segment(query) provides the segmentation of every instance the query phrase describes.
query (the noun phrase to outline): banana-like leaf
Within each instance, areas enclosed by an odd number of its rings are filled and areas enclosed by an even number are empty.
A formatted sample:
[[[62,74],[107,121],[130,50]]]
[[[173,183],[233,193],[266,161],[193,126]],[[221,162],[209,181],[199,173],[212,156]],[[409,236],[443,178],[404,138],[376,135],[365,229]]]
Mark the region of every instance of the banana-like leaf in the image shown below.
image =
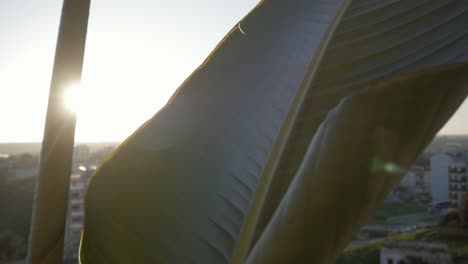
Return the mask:
[[[179,89],[167,105],[116,150],[110,159],[101,166],[94,176],[87,190],[85,210],[85,222],[80,257],[82,263],[226,263],[231,259],[253,194],[292,103],[310,64],[314,58],[342,1],[297,1],[293,4],[282,0],[264,1],[240,23],[244,34],[236,26],[227,36],[204,63]]]
[[[406,168],[410,166],[418,154],[459,106],[468,92],[468,64],[443,67],[399,77],[376,83],[364,91],[345,97],[328,115],[315,134],[309,146],[299,169],[281,202],[249,257],[247,263],[332,263],[333,259],[349,242],[359,227],[365,224],[377,205],[382,201],[394,185],[398,183]]]
[[[102,165],[91,181],[86,197],[85,224],[80,255],[81,263],[225,263],[231,261],[237,247],[234,261],[243,262],[251,247],[255,245],[248,261],[255,263],[273,263],[286,260],[328,261],[332,258],[397,178],[387,181],[364,200],[357,192],[362,189],[351,188],[347,194],[354,197],[337,196],[341,181],[350,182],[350,177],[356,177],[355,185],[373,186],[375,175],[388,175],[382,172],[372,174],[363,169],[372,155],[381,155],[384,162],[390,154],[393,161],[403,168],[412,160],[453,112],[467,93],[462,88],[463,80],[453,80],[452,87],[439,86],[447,75],[458,77],[464,69],[461,65],[436,70],[438,86],[428,84],[429,92],[419,99],[432,99],[423,109],[417,96],[424,88],[414,89],[427,74],[413,73],[400,82],[393,76],[468,59],[465,34],[467,1],[420,1],[268,0],[263,2],[241,22],[242,33],[236,26],[227,36],[204,63],[179,89],[167,105],[118,148],[109,160]],[[293,245],[309,250],[302,242],[320,244],[322,240],[314,240],[314,230],[327,225],[309,216],[322,207],[331,210],[325,217],[339,216],[341,222],[330,221],[328,226],[337,229],[314,254],[307,255]],[[297,236],[301,231],[292,232],[290,246],[284,233],[298,216],[310,222],[299,223],[304,240]],[[411,102],[417,102],[418,112],[410,115],[401,112],[404,107],[411,112]],[[333,211],[331,206],[346,208],[347,204],[356,211]],[[309,190],[324,196],[310,202]],[[401,144],[389,149],[384,144],[392,139]],[[298,208],[305,208],[306,217],[297,214]],[[279,258],[281,245],[289,249]],[[407,122],[407,117],[425,128]],[[347,147],[347,151],[339,149],[338,142]],[[432,98],[445,93],[441,100]],[[417,144],[402,145],[415,140]],[[380,84],[376,80],[387,80]]]
[[[395,75],[412,72],[439,65],[468,61],[468,1],[428,1],[424,0],[404,1],[386,0],[380,1],[356,0],[351,2],[331,40],[318,71],[307,85],[305,95],[297,100],[301,102],[294,118],[289,119],[288,137],[283,139],[285,145],[280,150],[282,156],[278,159],[270,161],[269,168],[274,167],[272,174],[264,204],[255,230],[255,240],[259,237],[272,216],[303,160],[306,151],[316,131],[330,110],[344,97],[366,88],[377,80],[388,79]]]

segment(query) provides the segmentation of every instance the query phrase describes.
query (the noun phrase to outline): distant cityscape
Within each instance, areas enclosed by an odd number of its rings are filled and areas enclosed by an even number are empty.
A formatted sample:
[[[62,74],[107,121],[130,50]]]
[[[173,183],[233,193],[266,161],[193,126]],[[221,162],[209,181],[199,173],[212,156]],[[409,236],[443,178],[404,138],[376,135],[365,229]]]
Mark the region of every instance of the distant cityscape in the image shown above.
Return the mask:
[[[436,264],[468,263],[468,197],[467,193],[468,181],[468,136],[440,136],[435,138],[420,157],[416,160],[403,177],[400,183],[388,196],[369,221],[356,236],[354,240],[337,260],[338,264],[359,263],[400,264],[419,263]]]
[[[12,259],[24,259],[27,251],[26,244],[28,237],[32,208],[32,202],[34,191],[34,183],[39,171],[39,161],[40,143],[18,143],[16,144],[0,144],[0,244],[3,241],[16,250],[9,250]],[[70,181],[69,201],[65,234],[64,257],[64,263],[77,263],[79,243],[83,226],[84,212],[84,200],[86,188],[93,173],[97,166],[105,160],[118,144],[114,143],[88,143],[84,144],[78,144],[74,147],[72,171]],[[0,248],[0,263],[2,263],[2,248]],[[19,197],[21,204],[17,203]]]
[[[468,136],[438,136],[408,170],[397,187],[391,192],[369,221],[360,231],[341,256],[337,258],[336,263],[371,263],[392,264],[415,263],[468,263],[468,234],[467,227],[460,212],[466,207],[468,182]],[[16,249],[11,259],[24,259],[26,252],[26,242],[28,238],[34,182],[38,174],[40,143],[19,143],[17,144],[0,144],[0,234],[6,236]],[[64,263],[77,263],[79,242],[83,226],[84,208],[84,198],[87,185],[94,171],[112,152],[118,143],[84,143],[75,145],[70,185],[69,204],[65,237]],[[467,245],[454,247],[460,240]]]

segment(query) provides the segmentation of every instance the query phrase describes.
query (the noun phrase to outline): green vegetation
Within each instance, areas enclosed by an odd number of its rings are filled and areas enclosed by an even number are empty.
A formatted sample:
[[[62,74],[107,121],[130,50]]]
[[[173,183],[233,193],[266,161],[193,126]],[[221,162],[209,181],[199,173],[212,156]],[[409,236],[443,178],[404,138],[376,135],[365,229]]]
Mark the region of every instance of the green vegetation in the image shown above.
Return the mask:
[[[436,230],[434,229],[419,229],[421,230],[413,231],[415,232],[401,234],[390,237],[391,239],[395,240],[416,241],[425,241],[436,242],[437,238]]]
[[[372,264],[379,263],[380,259],[380,248],[383,244],[383,241],[375,241],[377,242],[372,242],[368,244],[354,247],[346,250],[337,258],[335,264]]]
[[[448,246],[451,253],[454,258],[459,257],[468,256],[468,239],[454,239],[438,238],[436,229],[422,229],[414,232],[391,236],[390,238],[395,240],[420,241],[446,243]],[[336,260],[335,264],[354,264],[358,263],[363,264],[370,264],[379,263],[380,248],[384,241],[376,241],[368,244],[355,247],[345,250]]]
[[[0,184],[0,233],[3,243],[4,244],[11,245],[23,244],[28,240],[32,211],[32,205],[34,190],[34,179],[29,179],[14,181],[7,181],[4,179],[2,184]],[[18,254],[22,256],[26,253],[26,249],[25,245],[21,245],[14,254],[13,254],[11,249],[1,253],[3,257],[8,256],[14,256]]]

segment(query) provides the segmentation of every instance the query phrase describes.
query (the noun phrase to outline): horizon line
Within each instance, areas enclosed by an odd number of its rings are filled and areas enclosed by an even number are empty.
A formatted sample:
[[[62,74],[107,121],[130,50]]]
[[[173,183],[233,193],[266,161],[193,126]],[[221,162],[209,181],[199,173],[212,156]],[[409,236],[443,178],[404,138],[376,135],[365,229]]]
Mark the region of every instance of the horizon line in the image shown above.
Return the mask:
[[[89,143],[120,143],[124,141],[125,141],[125,139],[123,140],[112,140],[94,141],[95,140],[87,141],[86,140],[80,141],[76,141],[75,144],[80,143],[78,144]],[[0,141],[0,144],[42,144],[42,141]],[[468,136],[468,133],[464,133],[466,134],[438,134],[434,137],[449,136],[455,136],[453,137],[462,136]]]

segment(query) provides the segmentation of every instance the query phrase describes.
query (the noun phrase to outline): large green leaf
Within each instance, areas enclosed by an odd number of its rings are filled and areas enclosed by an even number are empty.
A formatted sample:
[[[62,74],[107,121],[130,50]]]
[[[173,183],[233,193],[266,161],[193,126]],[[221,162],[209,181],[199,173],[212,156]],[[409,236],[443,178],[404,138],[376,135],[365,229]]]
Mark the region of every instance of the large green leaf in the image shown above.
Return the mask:
[[[446,66],[402,76],[374,84],[364,91],[345,97],[328,114],[311,141],[301,164],[279,206],[251,252],[247,263],[331,263],[334,257],[347,245],[358,228],[364,224],[377,206],[385,197],[394,185],[398,183],[407,168],[461,103],[468,92],[468,64]]]
[[[252,195],[298,89],[342,1],[296,1],[292,4],[286,1],[274,0],[262,3],[240,23],[245,35],[235,27],[198,70],[184,83],[165,107],[116,150],[112,156],[95,174],[90,184],[86,198],[85,225],[81,249],[81,262],[86,263],[224,263],[230,260],[247,213]]]
[[[431,67],[468,60],[468,1],[428,1],[424,0],[406,1],[387,0],[383,1],[356,0],[351,2],[328,46],[318,71],[309,77],[309,81],[304,86],[304,95],[296,99],[296,112],[286,123],[284,129],[288,131],[278,144],[277,150],[279,158],[270,161],[265,172],[263,184],[268,186],[268,193],[263,196],[262,210],[251,213],[260,215],[254,221],[256,226],[254,240],[258,239],[271,218],[303,160],[306,151],[316,131],[330,110],[344,97],[366,88],[377,80],[383,80],[399,74],[412,72]],[[449,89],[443,86],[439,89]]]
[[[80,255],[82,263],[218,263],[243,262],[253,246],[249,261],[255,263],[267,263],[299,261],[317,262],[330,260],[398,178],[392,177],[365,199],[360,195],[361,188],[351,188],[341,195],[336,195],[354,174],[358,180],[352,184],[368,186],[376,173],[363,170],[375,148],[393,139],[401,144],[383,152],[395,155],[394,162],[404,169],[455,110],[466,95],[464,80],[455,79],[465,70],[460,65],[419,73],[425,69],[468,59],[466,31],[468,1],[370,1],[268,0],[263,2],[240,23],[245,35],[236,26],[227,36],[204,63],[179,89],[167,105],[128,139],[97,172],[90,184],[86,200],[85,224]],[[425,93],[424,86],[418,87],[432,73],[437,75]],[[324,208],[329,211],[320,222],[310,216]],[[336,228],[336,232],[321,233],[314,239],[316,228]],[[408,123],[401,108],[411,112],[414,104],[418,112],[407,116],[414,124]],[[305,254],[304,249],[311,250],[310,245],[318,245],[316,253]],[[321,198],[311,201],[307,193],[319,193]],[[345,210],[341,216],[335,208],[346,208],[347,204],[353,211]],[[337,143],[347,145],[347,151],[341,151]],[[401,80],[394,76],[412,72]],[[419,99],[430,100],[422,108]],[[289,219],[301,219],[308,222],[294,222]],[[335,216],[341,217],[340,221],[333,221]],[[284,232],[290,228],[290,238]],[[444,88],[445,83],[454,88]]]

